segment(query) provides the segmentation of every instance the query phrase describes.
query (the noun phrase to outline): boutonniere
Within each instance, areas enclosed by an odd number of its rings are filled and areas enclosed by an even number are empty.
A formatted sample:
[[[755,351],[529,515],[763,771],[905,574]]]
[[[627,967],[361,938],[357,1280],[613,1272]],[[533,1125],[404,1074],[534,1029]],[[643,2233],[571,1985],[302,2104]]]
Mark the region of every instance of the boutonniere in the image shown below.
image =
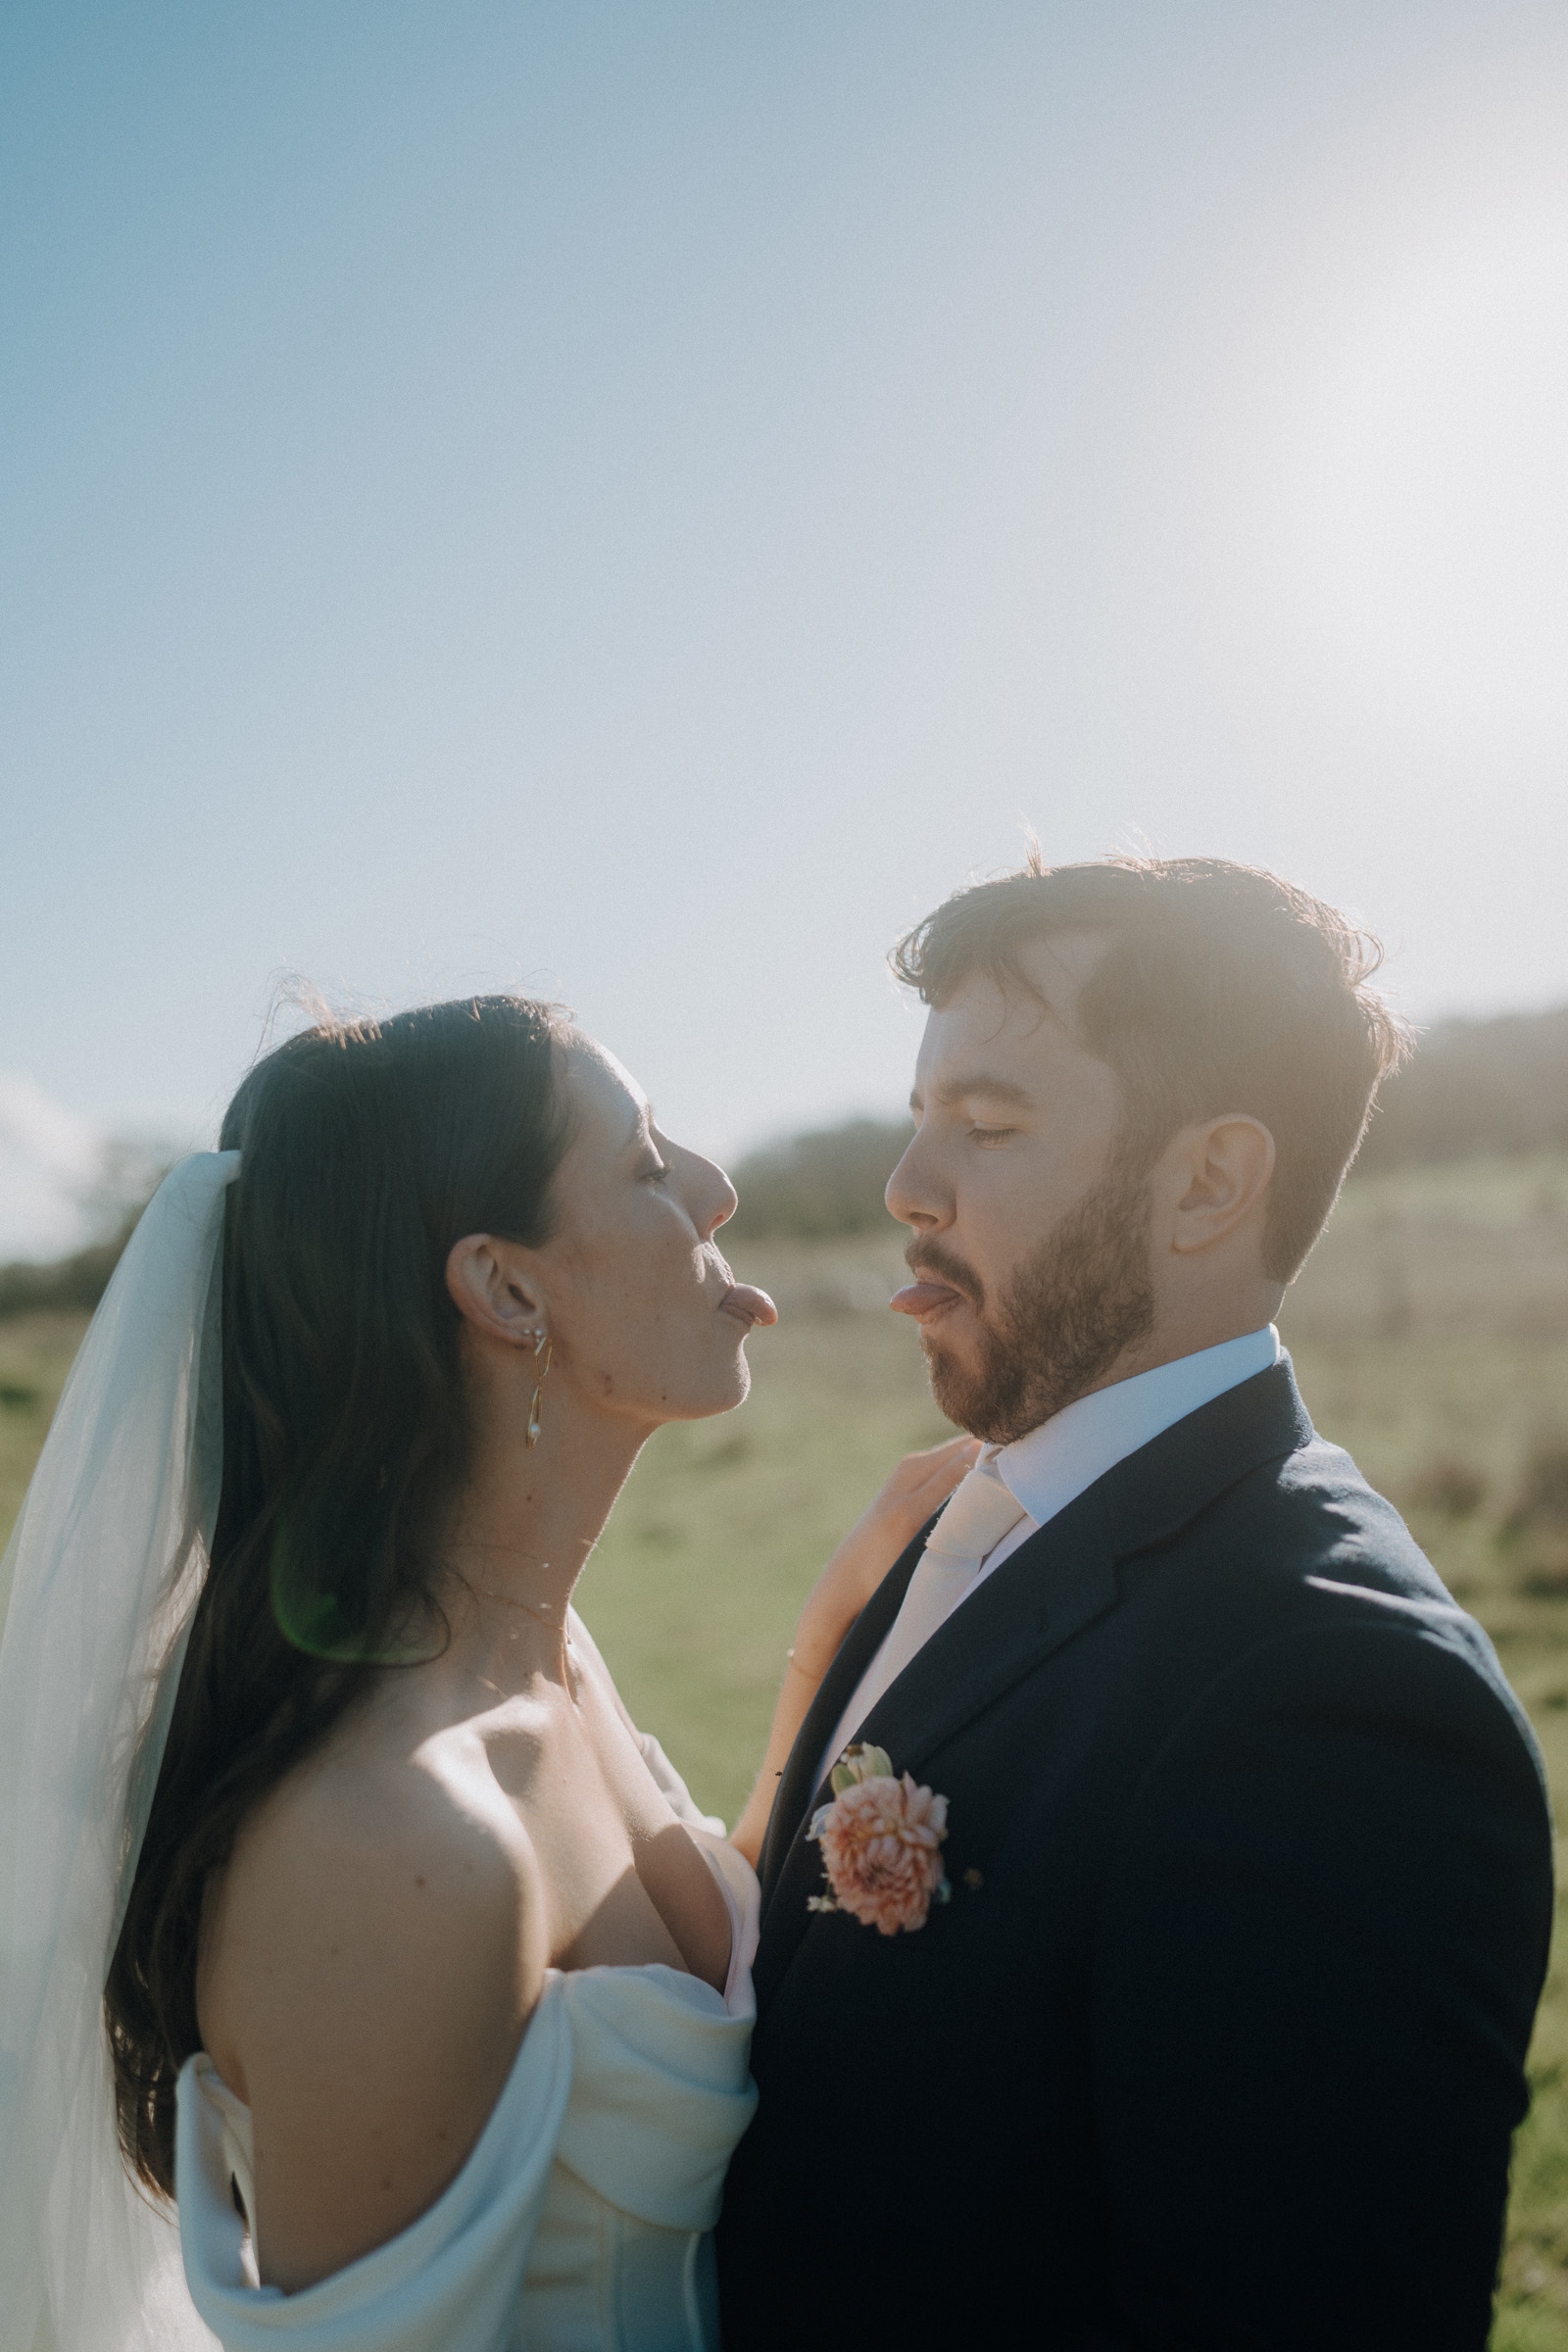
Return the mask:
[[[815,1813],[807,1835],[821,1845],[830,1894],[808,1898],[808,1909],[823,1912],[844,1911],[887,1936],[923,1928],[932,1902],[947,1903],[951,1893],[940,1852],[947,1836],[947,1797],[915,1784],[909,1773],[896,1776],[886,1750],[858,1743],[850,1746],[830,1775],[834,1799]]]

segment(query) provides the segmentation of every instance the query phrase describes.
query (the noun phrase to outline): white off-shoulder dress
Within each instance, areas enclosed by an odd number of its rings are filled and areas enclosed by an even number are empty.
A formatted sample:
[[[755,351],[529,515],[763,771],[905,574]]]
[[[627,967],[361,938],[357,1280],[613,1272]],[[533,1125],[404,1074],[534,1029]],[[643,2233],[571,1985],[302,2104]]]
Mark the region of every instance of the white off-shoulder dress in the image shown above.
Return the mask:
[[[758,1883],[742,1856],[714,1834],[701,1840],[724,1893],[732,1924],[732,1960],[723,1996],[702,1980],[661,1963],[550,1973],[497,2104],[463,2168],[433,2206],[392,2241],[294,2295],[257,2283],[251,2117],[203,2052],[187,2061],[178,2081],[176,2189],[185,2274],[195,2306],[227,2352],[716,2352],[718,2340],[711,2236],[728,2161],[756,2107],[748,2058],[755,2016],[750,1971],[758,1937]],[[644,1736],[643,1753],[678,1817],[712,1834],[657,1742]]]

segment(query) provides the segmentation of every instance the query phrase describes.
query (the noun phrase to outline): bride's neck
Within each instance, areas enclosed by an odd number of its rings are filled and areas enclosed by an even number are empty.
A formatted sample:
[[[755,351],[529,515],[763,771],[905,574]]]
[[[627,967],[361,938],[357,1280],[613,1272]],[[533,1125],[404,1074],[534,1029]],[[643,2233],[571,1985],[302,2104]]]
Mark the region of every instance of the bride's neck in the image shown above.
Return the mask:
[[[566,1383],[545,1394],[537,1444],[525,1446],[526,1409],[519,1414],[516,1398],[492,1393],[472,1398],[473,1427],[467,1470],[446,1515],[441,1550],[447,1573],[475,1602],[472,1632],[507,1664],[517,1664],[519,1629],[524,1632],[523,1656],[542,1665],[559,1653],[564,1671],[564,1635],[571,1593],[649,1431],[633,1423],[581,1407]]]

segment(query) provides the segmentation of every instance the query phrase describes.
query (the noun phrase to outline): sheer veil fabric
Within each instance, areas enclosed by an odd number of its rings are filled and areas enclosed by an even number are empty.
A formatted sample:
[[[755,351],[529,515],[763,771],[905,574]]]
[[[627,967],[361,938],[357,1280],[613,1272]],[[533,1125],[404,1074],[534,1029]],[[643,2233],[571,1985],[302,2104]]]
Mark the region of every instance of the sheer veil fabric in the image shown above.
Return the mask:
[[[45,2310],[61,2352],[204,2352],[214,2344],[184,2286],[176,2219],[132,2186],[120,2155],[102,1995],[162,1757],[191,1616],[207,1566],[221,1475],[220,1270],[224,1202],[240,1154],[194,1154],[171,1171],[138,1224],[75,1361],[6,1555],[11,1596],[0,1651],[0,2352],[30,2352]]]

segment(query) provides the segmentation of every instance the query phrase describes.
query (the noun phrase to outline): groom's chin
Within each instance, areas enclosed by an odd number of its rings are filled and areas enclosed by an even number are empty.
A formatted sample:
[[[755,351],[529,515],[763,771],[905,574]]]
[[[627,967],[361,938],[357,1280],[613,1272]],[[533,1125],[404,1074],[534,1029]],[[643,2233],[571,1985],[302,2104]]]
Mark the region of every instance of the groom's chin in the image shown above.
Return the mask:
[[[922,1333],[922,1347],[926,1356],[929,1381],[935,1402],[948,1419],[972,1435],[989,1441],[984,1377],[972,1366],[965,1363],[956,1350],[939,1345]]]
[[[922,1342],[933,1398],[949,1420],[988,1445],[1008,1445],[1047,1419],[1062,1400],[1043,1392],[1051,1383],[1025,1377],[1025,1367],[1009,1357],[1003,1344],[983,1328],[979,1361],[922,1332]]]

